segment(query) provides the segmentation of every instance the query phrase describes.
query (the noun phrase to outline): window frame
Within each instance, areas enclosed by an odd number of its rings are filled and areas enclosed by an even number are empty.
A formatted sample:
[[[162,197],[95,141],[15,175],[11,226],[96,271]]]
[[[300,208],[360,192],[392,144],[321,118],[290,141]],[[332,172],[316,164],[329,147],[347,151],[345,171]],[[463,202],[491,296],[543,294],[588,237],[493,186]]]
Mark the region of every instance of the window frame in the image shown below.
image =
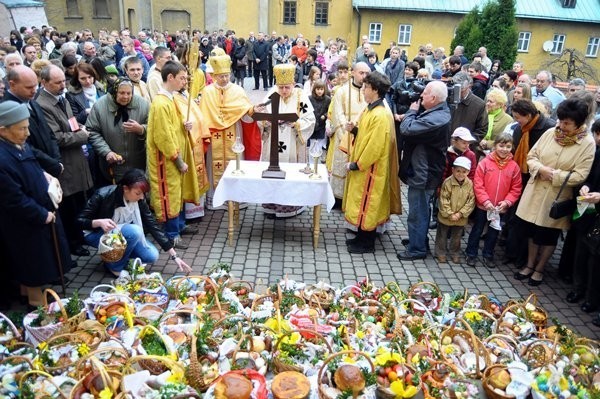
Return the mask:
[[[110,0],[94,0],[93,5],[93,17],[96,18],[111,18],[110,11]],[[103,1],[105,2],[106,14],[99,14],[98,11],[98,1]]]
[[[320,0],[315,2],[314,24],[318,26],[328,26],[329,24],[329,9],[330,1]],[[320,22],[317,20],[317,16],[319,11],[319,6],[323,7],[324,5],[325,7],[325,22]],[[322,14],[321,17],[322,19]]]
[[[563,52],[566,40],[566,34],[555,33],[552,40],[553,46],[552,51],[551,49],[550,54],[560,54]]]
[[[370,22],[369,25],[369,42],[372,43],[381,43],[382,32],[383,28],[383,23],[379,22]],[[376,35],[378,35],[378,39],[375,38]]]
[[[411,24],[399,24],[398,27],[398,34],[397,41],[398,45],[411,45],[412,35],[412,29],[413,25]],[[404,31],[404,35],[405,37],[408,31],[408,41],[401,41],[400,39],[401,31],[402,27],[407,27],[410,29]]]
[[[529,50],[531,43],[532,32],[528,31],[520,31],[519,33],[517,47],[517,52],[521,52],[524,53],[529,52]],[[521,48],[520,44],[522,43],[526,43],[526,48]],[[522,34],[527,37],[521,37]]]
[[[66,18],[79,18],[81,17],[79,5],[79,1],[77,0],[66,0],[65,4],[66,6]],[[74,13],[70,12],[72,11],[77,11]],[[70,3],[74,3],[71,6]],[[75,8],[75,10],[72,9]]]
[[[590,36],[588,40],[588,43],[586,47],[586,52],[585,57],[590,58],[597,58],[600,45],[600,37],[598,36]],[[590,46],[593,50],[594,48],[593,54],[589,52]],[[594,41],[594,43],[591,42]]]
[[[285,0],[283,1],[282,12],[282,24],[287,25],[296,25],[298,20],[298,1],[296,0]],[[289,5],[293,5],[293,20],[292,22],[291,18],[288,20],[286,20],[286,6]]]

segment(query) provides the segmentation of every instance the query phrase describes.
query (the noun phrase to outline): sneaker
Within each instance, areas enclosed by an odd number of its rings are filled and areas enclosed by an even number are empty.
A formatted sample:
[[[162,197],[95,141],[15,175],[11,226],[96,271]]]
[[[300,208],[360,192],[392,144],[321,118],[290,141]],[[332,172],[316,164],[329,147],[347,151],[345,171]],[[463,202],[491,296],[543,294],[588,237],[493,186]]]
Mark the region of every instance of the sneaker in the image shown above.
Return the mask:
[[[452,256],[451,259],[452,263],[456,264],[460,264],[462,263],[461,260],[460,256],[456,255],[454,256]]]
[[[180,232],[181,235],[193,235],[198,233],[199,232],[199,228],[196,226],[190,225],[186,225]]]
[[[173,240],[174,248],[179,249],[184,249],[182,250],[188,249],[188,244],[184,243],[181,237],[175,237]]]
[[[435,257],[437,258],[438,263],[447,263],[447,257],[444,255],[439,256]]]
[[[467,256],[466,261],[466,263],[468,266],[475,267],[477,258],[475,257],[473,257]]]
[[[482,262],[484,266],[491,269],[496,268],[496,264],[493,258],[489,258],[483,257]]]

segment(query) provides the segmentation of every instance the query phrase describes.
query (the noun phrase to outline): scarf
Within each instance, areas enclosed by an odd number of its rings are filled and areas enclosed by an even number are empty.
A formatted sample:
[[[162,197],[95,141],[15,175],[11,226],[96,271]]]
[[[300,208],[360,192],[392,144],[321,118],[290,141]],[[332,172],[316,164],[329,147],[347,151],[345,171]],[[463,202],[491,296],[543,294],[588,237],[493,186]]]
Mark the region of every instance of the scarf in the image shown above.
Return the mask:
[[[138,202],[130,202],[123,198],[124,206],[115,208],[114,213],[112,219],[119,227],[126,224],[134,224],[138,226],[143,230],[143,225],[139,208]],[[144,236],[142,236],[142,242],[145,247],[147,244]]]
[[[114,102],[117,107],[117,111],[115,113],[114,122],[114,126],[116,126],[121,122],[126,122],[129,120],[128,109],[128,105],[122,105],[117,102],[117,94],[119,87],[123,85],[127,85],[131,86],[133,92],[133,86],[132,82],[128,79],[124,78],[118,78],[114,83],[109,92]],[[132,97],[133,100],[133,94]]]
[[[486,134],[484,138],[484,140],[491,140],[492,138],[492,133],[494,122],[495,117],[501,113],[502,109],[498,107],[498,109],[492,111],[488,113],[488,129]]]
[[[493,151],[490,155],[493,161],[497,164],[499,169],[503,170],[509,162],[513,157],[514,156],[510,153],[503,159],[499,157],[496,151]]]
[[[540,114],[536,114],[528,123],[521,128],[522,134],[519,144],[515,152],[514,157],[515,162],[518,164],[522,173],[528,173],[527,155],[530,149],[529,140],[529,135],[530,131],[537,122],[539,120]]]
[[[97,99],[97,90],[95,85],[93,85],[88,88],[82,88],[82,90],[88,103],[88,108],[91,108],[95,103]]]
[[[581,126],[572,132],[573,133],[568,134],[564,132],[558,127],[555,128],[554,135],[554,140],[561,146],[570,146],[578,142],[585,137],[588,133],[586,123]]]

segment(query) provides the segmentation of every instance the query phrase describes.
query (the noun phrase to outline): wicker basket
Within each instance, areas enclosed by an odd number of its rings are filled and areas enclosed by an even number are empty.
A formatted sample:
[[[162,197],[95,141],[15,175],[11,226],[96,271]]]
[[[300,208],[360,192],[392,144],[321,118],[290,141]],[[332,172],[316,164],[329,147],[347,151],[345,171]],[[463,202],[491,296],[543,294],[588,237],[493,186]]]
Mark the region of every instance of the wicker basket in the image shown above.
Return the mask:
[[[30,370],[22,375],[19,381],[19,391],[23,392],[24,385],[29,378],[34,376],[41,377],[45,377],[48,382],[56,388],[56,394],[59,396],[52,396],[55,398],[70,399],[53,380],[53,376],[41,370]],[[47,397],[43,395],[41,396],[35,396],[38,397]]]
[[[442,300],[441,291],[438,285],[432,282],[422,281],[411,286],[407,295],[408,298],[415,299],[426,306],[423,308],[413,306],[412,310],[416,313],[423,313],[427,310],[432,311],[436,311],[440,308]],[[431,302],[423,301],[420,295],[421,290],[429,291],[433,293],[430,301]]]
[[[86,381],[91,373],[98,373],[98,374],[102,381],[103,390],[107,388],[111,391],[113,397],[119,394],[121,390],[120,387],[123,380],[123,374],[117,370],[111,369],[107,369],[104,364],[100,360],[93,356],[89,358],[89,360],[91,367],[85,375],[81,376],[79,380],[71,392],[70,399],[78,397],[83,393],[88,392],[94,395],[94,397],[98,397],[98,392],[93,389],[88,391],[88,388],[83,385],[86,383],[91,381]]]
[[[496,319],[493,314],[488,311],[481,308],[465,308],[456,316],[460,320],[462,324],[468,323],[464,316],[468,313],[474,313],[480,316],[484,320],[485,318],[490,325],[490,330],[492,333],[496,331],[497,327],[497,323]],[[484,339],[489,336],[489,332],[475,331],[472,325],[469,325],[473,331],[474,335],[480,339]],[[482,297],[487,299],[486,295]],[[489,301],[486,303],[489,304]]]
[[[327,289],[326,287],[317,285],[318,284],[313,284],[308,286],[300,293],[309,306],[315,305],[319,308],[324,310],[328,310],[333,303],[335,298],[335,291],[332,289]]]
[[[303,374],[304,370],[301,366],[285,363],[277,357],[279,347],[284,338],[290,336],[294,333],[298,333],[305,341],[307,334],[313,340],[324,342],[328,352],[328,354],[332,354],[333,351],[329,343],[324,336],[314,330],[300,329],[288,331],[280,335],[275,344],[272,352],[273,354],[272,359],[273,371],[275,374],[287,371],[296,371]],[[303,345],[302,340],[295,345]]]
[[[248,294],[254,291],[254,284],[251,282],[243,280],[238,280],[236,281],[232,281],[228,282],[227,287],[231,290],[237,295],[239,300],[243,307],[249,307],[252,305],[252,301],[249,297]],[[237,293],[241,290],[246,290],[246,293],[242,295],[242,298],[240,298],[240,294]]]
[[[121,341],[117,340],[109,340],[108,342],[115,345],[106,346],[96,349],[79,359],[72,374],[77,378],[80,379],[90,371],[93,366],[91,358],[93,358],[101,361],[106,369],[109,370],[119,371],[123,369],[130,357],[129,352],[123,345]]]
[[[395,399],[396,395],[389,387],[385,387],[378,384],[375,393],[375,399]],[[415,373],[415,369],[403,363],[402,368],[404,373],[409,372],[414,375]],[[413,397],[417,396],[422,388],[420,383],[419,385],[414,387],[418,389],[416,393]]]
[[[117,233],[113,233],[109,232],[102,235],[99,242],[98,252],[102,260],[107,263],[112,263],[117,262],[123,258],[125,251],[127,247],[127,242],[120,231]],[[119,236],[120,243],[115,243],[110,246],[105,243],[105,239],[114,234],[118,234]]]
[[[43,297],[44,299],[44,309],[49,310],[50,306],[54,306],[47,302],[48,293],[54,298],[59,310],[61,312],[62,316],[65,321],[51,324],[44,326],[34,327],[30,325],[31,321],[35,319],[33,312],[26,315],[23,321],[24,327],[26,331],[26,340],[36,346],[52,337],[53,335],[67,333],[75,331],[80,323],[87,319],[87,315],[84,308],[80,313],[69,318],[64,306],[64,302],[68,302],[68,299],[61,299],[55,291],[51,289],[45,289]]]
[[[6,335],[2,336],[0,336],[0,344],[10,341],[14,339],[19,340],[21,339],[21,334],[20,332],[14,324],[7,316],[0,312],[0,317],[3,321],[3,322],[7,324],[7,328],[11,330],[13,336],[11,337]]]
[[[136,359],[139,365],[144,369],[149,371],[153,375],[157,375],[161,374],[167,370],[168,366],[166,362],[154,360],[152,359],[156,358],[161,359],[165,356],[158,356],[149,354],[146,358],[140,359]],[[141,345],[141,339],[142,335],[149,331],[161,339],[169,356],[175,356],[175,353],[165,340],[165,336],[152,325],[146,325],[141,328],[138,337],[140,337],[140,347]]]
[[[84,339],[75,334],[68,333],[66,334],[56,334],[46,341],[46,348],[42,351],[40,351],[40,356],[43,351],[50,351],[62,347],[71,346],[71,350],[78,351],[78,346],[84,343]],[[79,359],[72,361],[68,355],[59,364],[51,365],[44,364],[44,369],[49,373],[53,375],[57,375],[74,368]]]
[[[519,343],[513,336],[502,334],[492,334],[484,339],[483,343],[490,353],[490,357],[493,353],[497,358],[504,358],[510,361],[516,360],[515,355],[518,349]]]
[[[538,369],[547,365],[554,361],[558,355],[557,350],[557,340],[541,339],[535,339],[526,346],[521,356],[521,360],[529,366],[530,370]]]
[[[528,312],[529,318],[535,325],[538,331],[543,331],[547,327],[548,317],[546,310],[542,308],[539,304],[538,298],[535,293],[531,293],[528,297],[523,303],[527,311],[531,305],[534,307],[534,310]]]
[[[324,374],[327,368],[327,364],[336,358],[342,355],[358,355],[364,358],[368,361],[371,370],[371,374],[375,372],[375,367],[369,355],[363,352],[352,350],[345,350],[333,354],[326,359],[325,360],[319,369],[318,376],[318,391],[319,399],[333,399],[327,394],[323,385],[325,381],[329,381],[329,384],[332,384],[333,376],[331,378],[327,378]]]
[[[194,333],[191,340],[191,347],[189,361],[189,365],[186,369],[185,376],[190,385],[199,392],[205,392],[211,384],[218,376],[218,368],[213,368],[212,375],[208,375],[203,372],[201,361],[198,356],[197,347],[197,340]],[[213,367],[217,365],[213,363]]]
[[[496,390],[495,390],[490,381],[493,376],[500,371],[504,370],[508,370],[507,365],[496,364],[487,368],[484,373],[482,380],[482,385],[485,392],[488,398],[493,399],[513,399],[516,397],[513,395],[503,394]]]
[[[455,336],[459,336],[465,340],[472,350],[475,355],[475,369],[471,372],[463,371],[464,375],[471,378],[480,379],[482,376],[482,370],[490,364],[489,354],[484,346],[478,338],[474,335],[472,330],[468,323],[462,321],[461,324],[464,328],[457,328],[456,324],[461,321],[459,319],[455,319],[451,326],[440,333],[440,342],[443,342],[445,337],[450,337],[452,340]],[[446,354],[444,350],[441,350],[441,355],[445,362],[452,363],[453,359]],[[484,360],[484,365],[480,365],[480,358]]]

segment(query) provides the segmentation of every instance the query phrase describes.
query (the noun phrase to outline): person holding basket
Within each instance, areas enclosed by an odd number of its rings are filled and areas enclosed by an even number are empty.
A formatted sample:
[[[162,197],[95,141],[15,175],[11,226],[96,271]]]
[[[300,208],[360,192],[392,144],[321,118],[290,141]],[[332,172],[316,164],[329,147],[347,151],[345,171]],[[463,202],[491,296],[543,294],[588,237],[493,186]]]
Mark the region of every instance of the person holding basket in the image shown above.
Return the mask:
[[[100,247],[102,238],[115,229],[119,229],[127,244],[122,257],[105,262],[104,266],[107,272],[117,277],[126,266],[131,258],[140,258],[143,263],[154,263],[158,259],[159,253],[157,248],[145,238],[146,232],[150,233],[164,251],[169,253],[170,259],[174,261],[182,272],[189,273],[192,269],[177,254],[174,248],[173,241],[166,236],[151,212],[144,197],[149,190],[149,183],[143,171],[139,169],[129,169],[117,184],[101,188],[89,199],[84,209],[79,216],[78,223],[84,231],[84,239],[88,245]]]

